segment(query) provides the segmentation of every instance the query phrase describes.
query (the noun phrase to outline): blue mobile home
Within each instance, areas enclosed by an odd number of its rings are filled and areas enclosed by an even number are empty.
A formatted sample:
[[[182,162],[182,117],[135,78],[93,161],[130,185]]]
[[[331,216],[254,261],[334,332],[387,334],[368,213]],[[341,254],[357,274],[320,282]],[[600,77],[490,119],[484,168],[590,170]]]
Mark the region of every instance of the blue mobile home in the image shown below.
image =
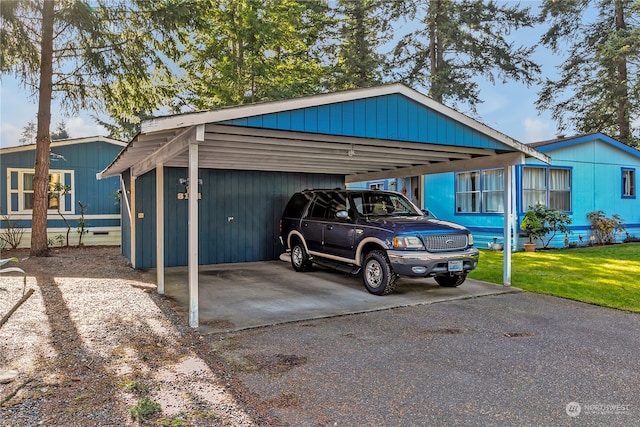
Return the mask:
[[[640,237],[640,198],[637,193],[638,173],[640,169],[640,152],[602,133],[560,138],[528,145],[551,157],[551,164],[544,164],[529,157],[523,165],[516,166],[513,176],[515,193],[513,198],[516,216],[514,226],[519,248],[526,240],[518,226],[529,207],[539,203],[568,213],[572,217],[571,233],[568,237],[568,243],[588,243],[591,235],[590,224],[587,218],[589,212],[602,210],[608,218],[617,213],[624,219],[627,233],[632,236]],[[451,173],[424,176],[424,193],[426,206],[439,218],[451,220],[464,225],[472,230],[479,246],[491,243],[495,238],[500,242],[504,242],[503,223],[503,168],[482,168]],[[561,247],[566,244],[564,235],[558,235],[551,242],[550,247]],[[619,242],[626,237],[626,233],[620,233],[615,237]]]
[[[100,136],[92,137],[52,141],[50,151],[50,184],[59,184],[69,187],[70,191],[59,200],[55,197],[50,199],[49,204],[47,228],[48,238],[55,247],[66,243],[59,236],[65,236],[67,229],[58,211],[66,218],[71,228],[69,235],[69,245],[78,245],[79,237],[77,230],[78,221],[81,217],[80,203],[86,206],[84,217],[88,230],[81,240],[87,245],[119,245],[121,237],[119,196],[120,182],[118,178],[97,181],[96,176],[122,149],[127,143]],[[33,182],[35,158],[35,144],[5,148],[0,151],[0,164],[2,180],[0,187],[0,233],[6,232],[6,218],[25,230],[19,247],[29,247],[31,239],[31,223],[33,195]]]

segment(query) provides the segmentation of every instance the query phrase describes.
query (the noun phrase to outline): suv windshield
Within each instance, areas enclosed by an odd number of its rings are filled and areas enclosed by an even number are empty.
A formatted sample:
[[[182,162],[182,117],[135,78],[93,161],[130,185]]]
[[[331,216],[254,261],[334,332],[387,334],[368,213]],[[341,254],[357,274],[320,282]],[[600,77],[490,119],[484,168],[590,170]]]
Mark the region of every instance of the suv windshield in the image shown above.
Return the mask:
[[[352,193],[352,197],[355,208],[360,215],[365,216],[422,216],[423,214],[417,210],[406,198],[399,194],[388,193],[363,192],[365,193]]]

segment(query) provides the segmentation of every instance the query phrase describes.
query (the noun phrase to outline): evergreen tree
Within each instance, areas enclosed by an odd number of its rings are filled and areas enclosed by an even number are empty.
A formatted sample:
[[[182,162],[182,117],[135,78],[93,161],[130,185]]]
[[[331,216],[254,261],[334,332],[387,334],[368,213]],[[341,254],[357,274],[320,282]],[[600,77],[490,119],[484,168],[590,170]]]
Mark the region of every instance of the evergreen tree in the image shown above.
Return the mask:
[[[57,124],[55,132],[51,133],[51,141],[61,140],[65,139],[69,139],[70,137],[68,130],[66,126],[66,122],[63,120]]]
[[[546,79],[536,104],[539,110],[551,110],[553,118],[558,121],[560,130],[565,130],[572,125],[578,133],[604,132],[632,146],[637,145],[640,140],[639,128],[632,129],[632,120],[640,116],[640,80],[639,76],[640,54],[640,2],[636,0],[600,0],[597,4],[598,15],[593,19],[589,18],[589,9],[594,3],[587,0],[558,1],[544,0],[539,19],[551,22],[549,28],[543,36],[541,42],[558,54],[565,53],[567,57],[559,68],[558,80]],[[564,51],[565,42],[568,48]]]
[[[202,2],[190,25],[189,37],[184,38],[185,51],[180,64],[186,74],[184,82],[184,98],[199,110],[268,100],[289,98],[302,95],[317,93],[323,89],[322,83],[326,72],[317,56],[320,52],[316,49],[327,14],[327,6],[324,0],[218,0],[207,3]]]
[[[0,73],[15,75],[38,102],[31,251],[32,256],[48,255],[46,228],[47,217],[51,108],[52,98],[59,94],[63,108],[72,113],[87,109],[98,110],[106,105],[112,115],[127,116],[132,112],[131,105],[135,104],[137,109],[150,110],[164,103],[164,99],[173,95],[172,73],[160,51],[170,52],[175,44],[170,29],[179,22],[187,5],[166,0],[161,2],[96,0],[89,2],[70,0],[3,0],[0,9]]]
[[[32,121],[29,121],[22,131],[19,141],[22,145],[26,145],[35,143],[36,139],[36,122]]]
[[[337,27],[335,34],[336,42],[335,46],[326,45],[326,49],[334,55],[331,82],[331,90],[337,90],[378,85],[384,80],[384,72],[385,58],[380,48],[391,39],[391,23],[390,19],[393,2],[381,0],[339,0],[334,11],[335,23]]]
[[[396,18],[419,23],[418,28],[401,38],[394,48],[392,66],[395,79],[405,82],[414,87],[427,87],[429,96],[439,102],[457,106],[459,102],[466,103],[475,112],[476,105],[481,101],[477,77],[486,77],[492,82],[512,80],[521,81],[528,85],[534,82],[541,68],[529,58],[534,47],[515,46],[507,39],[510,33],[521,28],[532,27],[535,23],[535,18],[528,7],[522,8],[518,5],[482,0],[405,0],[396,2]]]

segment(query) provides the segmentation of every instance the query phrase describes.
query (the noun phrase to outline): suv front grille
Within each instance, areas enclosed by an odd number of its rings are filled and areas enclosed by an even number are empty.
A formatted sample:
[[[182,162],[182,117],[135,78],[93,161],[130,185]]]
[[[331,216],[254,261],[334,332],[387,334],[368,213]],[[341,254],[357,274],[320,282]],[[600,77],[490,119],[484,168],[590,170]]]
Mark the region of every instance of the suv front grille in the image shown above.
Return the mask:
[[[422,235],[425,246],[428,251],[448,251],[465,249],[467,245],[467,235],[463,234],[455,234],[451,235]]]

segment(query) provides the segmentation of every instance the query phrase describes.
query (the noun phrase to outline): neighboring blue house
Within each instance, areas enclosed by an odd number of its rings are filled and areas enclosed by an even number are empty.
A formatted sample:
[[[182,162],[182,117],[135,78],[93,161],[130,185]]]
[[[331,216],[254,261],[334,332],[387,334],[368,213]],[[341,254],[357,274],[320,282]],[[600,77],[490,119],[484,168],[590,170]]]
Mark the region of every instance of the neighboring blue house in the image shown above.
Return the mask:
[[[554,140],[527,144],[552,158],[550,166],[528,157],[524,165],[515,166],[515,193],[513,198],[516,212],[515,230],[519,237],[517,247],[521,248],[526,239],[518,227],[528,207],[540,203],[552,208],[568,212],[572,219],[570,242],[588,243],[591,233],[587,213],[602,210],[608,218],[617,213],[624,219],[627,233],[640,238],[640,198],[638,194],[638,174],[640,170],[640,151],[601,133],[580,136],[559,138]],[[464,225],[472,230],[478,246],[486,245],[497,238],[499,242],[503,242],[503,168],[490,168],[424,176],[425,206],[438,218],[451,220]],[[557,235],[549,247],[561,247],[565,245],[565,235]],[[616,235],[618,241],[624,240],[626,233]]]
[[[84,218],[88,226],[88,233],[83,236],[83,243],[87,245],[120,245],[121,234],[119,196],[120,182],[118,178],[97,181],[96,176],[122,149],[127,143],[99,136],[94,137],[71,139],[52,142],[50,152],[50,184],[69,185],[70,193],[60,198],[52,197],[49,202],[47,232],[50,241],[55,247],[65,243],[59,236],[66,236],[67,229],[58,211],[58,207],[70,225],[69,242],[72,246],[78,244],[79,236],[77,229],[78,221],[81,217],[80,203],[86,206]],[[25,231],[19,247],[29,247],[31,239],[31,226],[35,153],[35,144],[0,149],[0,164],[2,180],[0,187],[0,236],[7,230],[6,217],[14,224],[23,227]]]

